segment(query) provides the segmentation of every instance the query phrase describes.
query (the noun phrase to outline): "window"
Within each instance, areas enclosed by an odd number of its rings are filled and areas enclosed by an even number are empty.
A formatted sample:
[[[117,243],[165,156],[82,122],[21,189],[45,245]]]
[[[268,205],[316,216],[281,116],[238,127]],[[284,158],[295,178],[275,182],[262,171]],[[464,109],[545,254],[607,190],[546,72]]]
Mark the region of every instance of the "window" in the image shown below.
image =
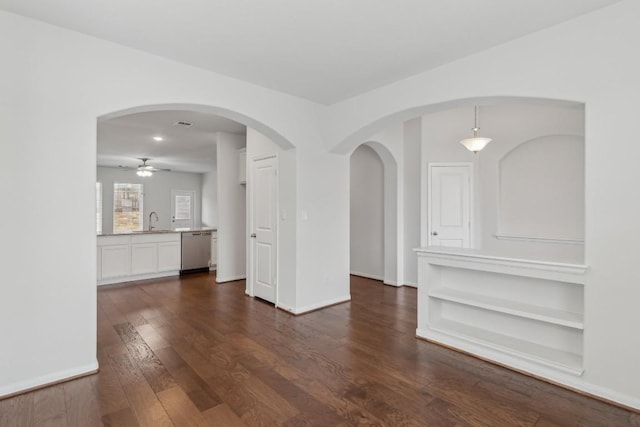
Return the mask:
[[[118,233],[136,231],[143,231],[143,184],[118,183],[114,183],[114,196],[113,229],[114,233]]]
[[[102,234],[102,182],[96,182],[96,234]]]
[[[191,197],[189,196],[177,195],[175,199],[175,220],[191,220]]]
[[[193,228],[195,225],[195,191],[179,190],[172,190],[172,227],[177,230]]]

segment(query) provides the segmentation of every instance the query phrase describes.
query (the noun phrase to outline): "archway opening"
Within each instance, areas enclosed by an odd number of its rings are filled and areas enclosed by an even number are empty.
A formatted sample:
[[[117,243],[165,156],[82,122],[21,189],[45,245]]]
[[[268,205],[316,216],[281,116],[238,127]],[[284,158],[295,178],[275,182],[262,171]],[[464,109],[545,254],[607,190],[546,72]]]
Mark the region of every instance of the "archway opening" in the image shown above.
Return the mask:
[[[397,189],[398,183],[396,162],[389,150],[383,145],[377,142],[367,142],[354,149],[350,159],[350,264],[351,274],[379,280],[386,284],[396,286],[402,282],[398,280],[398,246]]]
[[[98,117],[96,207],[98,212],[96,220],[98,233],[117,234],[114,225],[117,210],[135,210],[136,224],[129,231],[148,231],[152,228],[175,231],[182,227],[177,214],[178,204],[174,204],[174,195],[184,201],[187,193],[193,195],[181,213],[191,219],[186,228],[212,228],[216,238],[211,244],[211,268],[217,269],[216,282],[242,280],[247,276],[247,237],[246,181],[241,178],[248,160],[242,154],[247,145],[247,128],[258,131],[273,143],[273,150],[286,150],[294,148],[293,144],[279,133],[262,123],[243,114],[222,108],[195,104],[159,104],[124,109]],[[183,267],[180,263],[160,266],[161,258],[160,250],[168,248],[149,248],[148,265],[140,269],[133,268],[133,258],[119,271],[109,272],[105,265],[100,263],[100,247],[98,267],[98,284],[115,283],[123,278],[125,270],[137,279],[162,274],[174,274]],[[130,190],[116,209],[115,198],[115,186],[130,183]],[[153,168],[152,176],[140,177],[137,173],[145,157]],[[134,190],[138,191],[135,200],[129,203]],[[165,253],[167,259],[173,258]]]

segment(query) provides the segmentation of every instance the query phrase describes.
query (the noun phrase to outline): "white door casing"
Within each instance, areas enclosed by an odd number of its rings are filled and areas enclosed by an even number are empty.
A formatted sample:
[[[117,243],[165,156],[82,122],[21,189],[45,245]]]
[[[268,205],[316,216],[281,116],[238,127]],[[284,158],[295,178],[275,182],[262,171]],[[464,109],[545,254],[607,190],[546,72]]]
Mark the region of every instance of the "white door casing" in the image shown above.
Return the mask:
[[[277,243],[278,200],[277,183],[277,160],[276,156],[256,158],[251,161],[250,182],[251,193],[250,204],[250,230],[251,260],[250,264],[251,274],[251,292],[254,296],[276,304],[277,300],[277,262],[278,258]]]
[[[171,195],[171,225],[172,229],[195,228],[195,191],[176,190],[172,190]]]
[[[427,240],[429,245],[467,248],[471,247],[472,177],[472,163],[428,163],[428,233]]]

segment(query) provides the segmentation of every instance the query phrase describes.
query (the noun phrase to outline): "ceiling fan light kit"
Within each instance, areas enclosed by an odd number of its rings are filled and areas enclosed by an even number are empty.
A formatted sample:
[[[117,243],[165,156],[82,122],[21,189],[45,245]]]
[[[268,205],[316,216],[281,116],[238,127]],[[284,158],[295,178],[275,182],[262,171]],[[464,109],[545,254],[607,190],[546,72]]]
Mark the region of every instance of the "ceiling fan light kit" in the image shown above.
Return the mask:
[[[170,169],[165,169],[157,168],[147,164],[147,161],[151,159],[147,158],[138,158],[144,163],[137,167],[137,171],[136,174],[141,177],[151,177],[153,174],[153,172],[160,171],[170,171]]]

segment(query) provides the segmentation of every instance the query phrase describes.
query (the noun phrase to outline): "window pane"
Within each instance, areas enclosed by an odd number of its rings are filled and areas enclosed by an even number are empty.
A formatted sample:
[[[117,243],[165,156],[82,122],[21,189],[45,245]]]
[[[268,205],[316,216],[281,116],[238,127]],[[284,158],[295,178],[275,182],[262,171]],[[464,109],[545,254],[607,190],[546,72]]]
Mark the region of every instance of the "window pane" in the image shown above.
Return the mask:
[[[187,196],[177,195],[175,198],[175,220],[187,220],[191,219],[191,197]]]
[[[143,208],[142,204],[143,200],[143,188],[142,184],[114,183],[114,208],[113,225],[114,233],[133,231],[142,231],[143,227],[143,220],[142,216]]]

